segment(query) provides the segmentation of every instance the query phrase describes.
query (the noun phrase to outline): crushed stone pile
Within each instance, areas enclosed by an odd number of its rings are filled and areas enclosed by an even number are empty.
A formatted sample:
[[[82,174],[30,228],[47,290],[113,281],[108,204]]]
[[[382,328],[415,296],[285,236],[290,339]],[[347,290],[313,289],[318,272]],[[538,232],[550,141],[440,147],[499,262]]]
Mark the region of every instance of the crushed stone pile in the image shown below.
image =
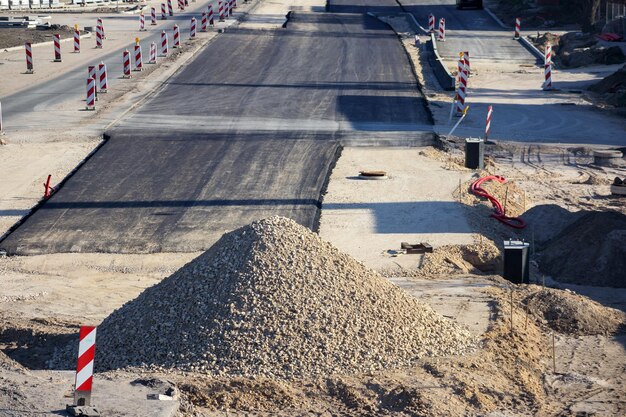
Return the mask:
[[[424,259],[418,271],[424,275],[445,275],[461,273],[497,273],[499,269],[501,257],[500,250],[490,241],[486,240],[481,243],[477,243],[468,245],[446,245],[434,249],[432,253],[428,253],[424,255]]]
[[[540,257],[540,269],[559,281],[584,285],[619,287],[626,287],[626,243],[626,215],[615,211],[589,212],[581,216],[552,239],[546,243]]]
[[[531,313],[546,322],[549,327],[558,332],[574,335],[610,335],[623,331],[626,323],[626,314],[621,311],[604,306],[588,298],[566,290],[550,289],[543,289],[532,293],[524,298],[523,303],[528,306]]]
[[[392,367],[410,366],[419,358],[432,355],[458,355],[471,350],[474,340],[467,330],[440,315],[349,256],[343,254],[309,230],[288,219],[273,217],[246,226],[224,235],[212,248],[173,274],[112,313],[98,328],[98,355],[95,368],[99,371],[129,367],[143,367],[157,370],[174,369],[217,375],[242,376],[262,376],[287,379],[329,374],[366,372]],[[66,352],[68,359],[75,354]]]

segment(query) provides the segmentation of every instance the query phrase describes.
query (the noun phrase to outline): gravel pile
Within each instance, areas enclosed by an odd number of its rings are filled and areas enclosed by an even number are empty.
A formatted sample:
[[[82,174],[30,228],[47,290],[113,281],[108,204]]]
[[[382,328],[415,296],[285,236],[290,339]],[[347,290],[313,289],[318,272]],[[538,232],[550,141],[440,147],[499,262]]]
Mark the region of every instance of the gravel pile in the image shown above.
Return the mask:
[[[423,356],[461,354],[471,349],[474,340],[467,331],[412,297],[357,261],[342,253],[307,229],[288,219],[272,217],[241,228],[225,235],[209,250],[158,284],[148,289],[113,313],[99,326],[96,369],[100,371],[127,367],[172,368],[215,375],[262,376],[291,379],[297,377],[358,372],[410,365]]]

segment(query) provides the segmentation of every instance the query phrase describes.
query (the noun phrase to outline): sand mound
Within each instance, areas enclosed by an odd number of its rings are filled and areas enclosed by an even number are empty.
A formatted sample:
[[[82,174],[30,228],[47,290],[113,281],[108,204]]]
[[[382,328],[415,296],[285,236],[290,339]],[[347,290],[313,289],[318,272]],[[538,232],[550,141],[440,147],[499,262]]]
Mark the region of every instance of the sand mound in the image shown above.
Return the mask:
[[[462,354],[473,344],[469,333],[404,292],[377,274],[322,240],[315,234],[291,220],[274,216],[224,235],[212,248],[158,284],[148,289],[113,313],[99,327],[96,369],[103,370],[131,367],[172,368],[215,375],[278,377],[282,378],[363,371],[411,365],[418,358],[429,355]]]
[[[501,254],[498,248],[491,241],[485,240],[485,242],[467,245],[446,245],[434,249],[432,253],[425,254],[423,262],[418,272],[423,275],[446,275],[458,273],[495,273],[499,270]]]
[[[540,259],[540,268],[555,279],[560,281],[585,285],[620,287],[626,287],[626,233],[626,215],[616,212],[589,212],[561,231],[556,237],[546,244]]]
[[[544,289],[526,296],[523,302],[529,307],[530,312],[546,321],[549,327],[558,332],[577,335],[606,335],[613,334],[621,330],[626,321],[626,314],[618,310],[606,307],[588,298],[571,292],[553,289]]]

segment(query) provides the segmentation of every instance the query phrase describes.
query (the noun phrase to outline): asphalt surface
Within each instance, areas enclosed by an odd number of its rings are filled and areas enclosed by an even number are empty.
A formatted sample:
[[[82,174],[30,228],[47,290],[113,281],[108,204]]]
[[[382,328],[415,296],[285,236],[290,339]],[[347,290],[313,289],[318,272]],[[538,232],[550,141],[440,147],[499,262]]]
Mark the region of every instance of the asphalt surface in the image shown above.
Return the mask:
[[[12,255],[59,252],[105,252],[138,253],[165,251],[193,251],[207,249],[221,234],[257,219],[277,214],[290,217],[313,229],[317,226],[321,194],[340,147],[339,140],[347,138],[376,141],[380,136],[415,137],[433,128],[404,51],[393,31],[373,17],[352,14],[296,13],[286,29],[274,31],[229,30],[209,44],[193,61],[176,74],[158,94],[108,133],[111,138],[60,190],[0,245]]]

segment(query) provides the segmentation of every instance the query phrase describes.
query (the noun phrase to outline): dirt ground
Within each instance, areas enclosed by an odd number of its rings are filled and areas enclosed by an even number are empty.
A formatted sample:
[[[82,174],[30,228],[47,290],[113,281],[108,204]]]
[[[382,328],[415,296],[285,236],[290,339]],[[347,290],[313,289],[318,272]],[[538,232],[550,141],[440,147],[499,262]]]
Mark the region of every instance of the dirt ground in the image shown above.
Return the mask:
[[[59,28],[52,28],[44,30],[34,29],[18,28],[2,29],[0,40],[0,49],[9,48],[19,46],[23,46],[25,42],[37,43],[53,41],[53,35],[58,33],[63,40],[74,36],[74,29],[67,26],[63,26]]]

